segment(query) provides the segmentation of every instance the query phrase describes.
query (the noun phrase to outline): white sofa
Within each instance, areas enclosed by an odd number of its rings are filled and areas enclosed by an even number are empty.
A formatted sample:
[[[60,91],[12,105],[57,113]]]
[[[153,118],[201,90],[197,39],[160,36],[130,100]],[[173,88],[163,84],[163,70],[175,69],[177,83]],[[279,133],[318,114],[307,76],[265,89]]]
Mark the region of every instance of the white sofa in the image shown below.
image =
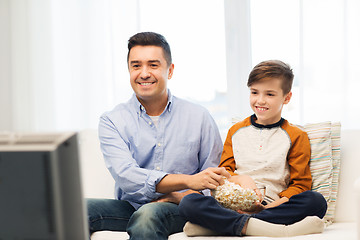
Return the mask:
[[[360,235],[358,232],[360,228],[360,130],[342,130],[341,135],[341,163],[338,196],[336,205],[335,218],[334,223],[327,227],[322,234],[315,234],[280,239],[292,239],[297,240],[301,239],[332,240],[360,240]],[[80,150],[84,196],[87,198],[113,198],[113,191],[114,181],[105,166],[100,149],[96,130],[84,130],[79,133]],[[276,239],[278,238],[261,237],[187,237],[184,232],[174,234],[169,237],[170,240],[191,239],[195,240],[210,239],[249,239],[253,240],[262,239]],[[127,232],[119,232],[103,231],[94,233],[91,237],[92,240],[116,240],[129,239]]]

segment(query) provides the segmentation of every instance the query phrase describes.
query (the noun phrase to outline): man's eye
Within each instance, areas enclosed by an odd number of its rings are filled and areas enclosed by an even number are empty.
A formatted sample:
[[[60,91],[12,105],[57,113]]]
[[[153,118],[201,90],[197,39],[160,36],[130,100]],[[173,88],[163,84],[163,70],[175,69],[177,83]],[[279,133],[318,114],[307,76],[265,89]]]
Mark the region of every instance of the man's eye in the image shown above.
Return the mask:
[[[136,64],[131,66],[134,68],[139,68],[141,66]]]
[[[151,64],[150,67],[155,68],[159,66],[156,64]]]
[[[274,94],[270,93],[266,95],[270,96],[276,96]]]

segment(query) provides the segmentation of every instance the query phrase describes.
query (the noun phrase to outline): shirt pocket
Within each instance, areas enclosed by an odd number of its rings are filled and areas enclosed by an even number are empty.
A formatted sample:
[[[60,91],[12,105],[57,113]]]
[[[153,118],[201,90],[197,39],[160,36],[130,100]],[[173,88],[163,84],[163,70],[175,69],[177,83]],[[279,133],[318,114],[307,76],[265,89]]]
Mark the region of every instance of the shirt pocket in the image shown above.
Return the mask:
[[[190,142],[190,141],[179,145],[171,154],[170,152],[170,158],[174,160],[172,160],[172,164],[169,168],[169,172],[171,173],[180,174],[193,174],[198,172],[201,167],[199,161],[200,142]]]

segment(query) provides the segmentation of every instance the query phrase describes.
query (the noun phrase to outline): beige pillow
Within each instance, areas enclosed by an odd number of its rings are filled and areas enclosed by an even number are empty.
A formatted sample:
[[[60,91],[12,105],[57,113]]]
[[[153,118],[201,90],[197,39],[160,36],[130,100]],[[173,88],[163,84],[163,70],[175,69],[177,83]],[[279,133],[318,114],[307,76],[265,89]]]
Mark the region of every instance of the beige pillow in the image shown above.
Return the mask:
[[[341,125],[339,122],[333,123],[329,122],[324,122],[311,124],[307,124],[302,128],[307,132],[311,146],[311,152],[310,167],[313,180],[312,190],[321,193],[328,203],[328,209],[324,218],[327,224],[331,224],[334,219],[335,208],[337,196],[340,165],[340,137]]]

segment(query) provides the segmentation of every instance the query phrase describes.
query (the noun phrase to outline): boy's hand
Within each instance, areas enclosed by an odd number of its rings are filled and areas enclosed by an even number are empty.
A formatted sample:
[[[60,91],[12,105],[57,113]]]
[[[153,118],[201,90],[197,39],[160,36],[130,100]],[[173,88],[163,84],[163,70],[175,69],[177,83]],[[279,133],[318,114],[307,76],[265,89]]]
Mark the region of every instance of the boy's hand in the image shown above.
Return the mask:
[[[247,212],[241,210],[237,210],[238,213],[243,214],[251,214],[258,213],[265,209],[265,206],[258,202],[254,205],[256,206],[253,206],[252,210]]]
[[[233,182],[240,185],[242,188],[249,189],[253,189],[259,198],[261,203],[264,197],[260,191],[257,187],[256,183],[254,181],[250,176],[246,175],[233,175],[235,176],[231,176],[228,180],[231,182]]]

